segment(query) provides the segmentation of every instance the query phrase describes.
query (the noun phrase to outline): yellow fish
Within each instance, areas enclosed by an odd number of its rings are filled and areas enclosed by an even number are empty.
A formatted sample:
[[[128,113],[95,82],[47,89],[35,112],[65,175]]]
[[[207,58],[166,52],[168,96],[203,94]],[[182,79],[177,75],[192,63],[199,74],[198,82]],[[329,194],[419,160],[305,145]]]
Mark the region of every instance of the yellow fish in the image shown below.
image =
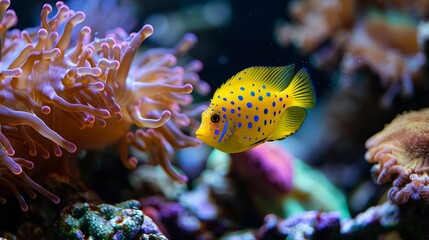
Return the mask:
[[[315,104],[315,93],[307,71],[303,68],[294,75],[294,65],[280,67],[252,67],[245,69],[238,73],[216,90],[210,105],[202,114],[202,122],[196,133],[196,137],[208,145],[224,152],[233,153],[245,151],[267,141],[280,140],[298,131],[306,116],[305,108],[313,108]]]

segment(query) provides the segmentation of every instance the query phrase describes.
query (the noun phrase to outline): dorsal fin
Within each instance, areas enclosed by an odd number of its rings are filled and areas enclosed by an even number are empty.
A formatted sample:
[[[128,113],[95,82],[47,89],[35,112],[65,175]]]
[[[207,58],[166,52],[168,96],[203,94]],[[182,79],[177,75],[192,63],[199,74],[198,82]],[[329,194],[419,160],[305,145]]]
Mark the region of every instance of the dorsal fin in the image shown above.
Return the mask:
[[[302,124],[305,118],[306,114],[306,113],[305,109],[298,107],[288,107],[283,114],[281,119],[278,125],[271,135],[267,138],[268,141],[285,139],[284,138],[286,137],[293,134],[297,131],[298,131]]]
[[[290,83],[292,79],[295,67],[293,63],[291,65],[279,67],[263,67],[259,66],[247,68],[239,72],[228,80],[225,84],[229,85],[240,84],[241,81],[250,82],[258,82],[264,84],[268,87],[268,86],[280,91],[284,90]]]

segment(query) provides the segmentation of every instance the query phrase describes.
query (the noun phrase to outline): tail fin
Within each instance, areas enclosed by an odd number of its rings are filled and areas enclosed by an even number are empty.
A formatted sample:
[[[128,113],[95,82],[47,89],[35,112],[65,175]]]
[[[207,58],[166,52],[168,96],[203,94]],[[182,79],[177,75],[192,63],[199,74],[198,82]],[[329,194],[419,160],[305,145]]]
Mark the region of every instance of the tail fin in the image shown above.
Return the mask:
[[[316,100],[314,89],[308,73],[306,69],[302,67],[302,69],[298,71],[287,88],[284,90],[284,94],[291,98],[292,102],[292,106],[296,106],[304,108],[314,108]]]

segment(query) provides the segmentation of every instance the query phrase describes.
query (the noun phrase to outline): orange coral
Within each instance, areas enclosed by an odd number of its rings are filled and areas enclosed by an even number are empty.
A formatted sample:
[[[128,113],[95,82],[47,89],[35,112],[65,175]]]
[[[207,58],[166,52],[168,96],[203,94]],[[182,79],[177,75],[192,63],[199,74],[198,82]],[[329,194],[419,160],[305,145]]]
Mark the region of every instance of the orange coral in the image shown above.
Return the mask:
[[[21,178],[33,188],[48,196],[26,178],[22,166],[29,168],[28,162],[34,162],[41,157],[46,158],[59,157],[63,155],[61,148],[71,153],[77,150],[98,149],[122,139],[121,157],[126,167],[133,168],[137,165],[137,158],[128,156],[127,146],[128,142],[140,150],[152,153],[153,162],[162,166],[170,176],[181,182],[187,181],[185,177],[178,174],[172,169],[169,158],[173,149],[194,146],[200,142],[184,133],[179,129],[188,126],[191,122],[188,115],[181,112],[181,106],[192,104],[192,98],[189,94],[195,85],[198,92],[203,93],[210,91],[208,85],[200,80],[197,73],[203,67],[199,61],[193,61],[184,67],[177,65],[177,56],[186,52],[196,43],[196,37],[189,33],[173,49],[149,49],[133,61],[139,47],[145,39],[152,34],[153,28],[149,25],[145,25],[137,32],[129,35],[119,28],[112,31],[104,38],[91,39],[91,27],[85,26],[79,29],[78,39],[72,39],[72,30],[85,19],[85,14],[79,11],[75,12],[62,2],[56,3],[57,13],[51,18],[47,17],[53,8],[47,3],[43,7],[40,26],[22,31],[16,30],[8,31],[17,21],[14,10],[6,10],[11,3],[7,0],[0,0],[0,35],[2,39],[1,45],[0,88],[0,144],[0,176],[10,181],[12,176],[7,170]],[[0,184],[7,186],[17,195],[15,190],[5,179]],[[132,126],[140,127],[133,134]],[[57,198],[49,197],[56,203]],[[26,209],[25,202],[20,207]],[[22,161],[19,157],[27,158]]]
[[[340,30],[349,28],[352,24],[354,19],[354,0],[307,0],[305,1],[292,1],[289,7],[291,15],[295,21],[295,24],[284,23],[279,25],[276,31],[276,34],[279,42],[283,45],[288,45],[292,43],[294,45],[304,52],[308,53],[316,49],[324,41],[334,35]]]
[[[397,117],[380,132],[368,139],[366,143],[368,150],[365,157],[371,163],[375,164],[372,169],[374,175],[377,183],[381,184],[389,182],[393,180],[393,186],[389,191],[389,198],[394,202],[398,204],[404,204],[410,199],[417,200],[422,199],[429,203],[429,108],[418,111],[414,111],[403,114]]]
[[[390,13],[385,16],[377,14],[370,15],[363,19],[356,26],[347,41],[345,41],[345,52],[341,64],[341,69],[345,75],[351,75],[361,67],[366,66],[379,76],[382,85],[389,88],[381,99],[382,106],[390,106],[394,98],[402,89],[402,94],[406,96],[411,96],[414,92],[414,82],[420,80],[418,76],[422,69],[425,63],[425,58],[420,51],[417,36],[417,25],[405,17],[394,13]],[[403,18],[401,23],[394,23]]]
[[[293,18],[293,24],[286,23],[279,26],[276,31],[280,45],[288,45],[292,44],[306,54],[314,51],[324,43],[327,43],[318,51],[312,55],[311,62],[319,67],[328,65],[332,62],[334,66],[340,65],[341,74],[340,83],[346,85],[356,72],[364,67],[369,68],[375,75],[379,76],[382,86],[387,88],[386,92],[381,98],[381,105],[387,107],[391,106],[394,98],[400,93],[405,96],[413,96],[415,86],[423,82],[421,75],[426,59],[421,51],[417,37],[417,29],[418,17],[423,18],[428,12],[428,4],[424,1],[381,1],[371,2],[347,0],[323,1],[306,0],[308,1],[295,1],[289,8]],[[413,15],[417,12],[419,13],[417,18]],[[382,9],[376,10],[375,6]]]

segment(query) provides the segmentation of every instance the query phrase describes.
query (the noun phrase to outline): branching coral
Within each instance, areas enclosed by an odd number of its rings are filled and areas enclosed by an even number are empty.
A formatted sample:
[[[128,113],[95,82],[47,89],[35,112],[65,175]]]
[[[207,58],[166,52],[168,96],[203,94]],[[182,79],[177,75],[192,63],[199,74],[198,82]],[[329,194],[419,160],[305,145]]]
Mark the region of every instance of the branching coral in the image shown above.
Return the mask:
[[[368,151],[365,157],[371,163],[375,164],[372,169],[373,173],[376,178],[377,183],[381,184],[393,181],[393,186],[389,191],[389,198],[394,202],[398,204],[405,204],[409,199],[416,200],[422,200],[429,202],[429,136],[429,109],[422,109],[424,110],[409,112],[401,115],[396,118],[380,132],[368,139],[366,143]]]
[[[145,25],[137,32],[129,35],[119,28],[111,31],[105,38],[92,39],[90,26],[77,27],[85,18],[85,14],[79,11],[75,12],[62,2],[56,3],[57,13],[49,19],[52,8],[48,3],[44,5],[41,14],[41,23],[39,27],[23,30],[9,30],[17,21],[14,11],[8,10],[9,0],[0,0],[0,34],[1,38],[0,97],[0,117],[1,130],[0,134],[2,175],[10,176],[7,169],[19,177],[26,176],[20,164],[37,161],[40,155],[44,158],[59,157],[63,155],[61,147],[72,154],[74,151],[100,148],[122,139],[121,156],[126,167],[133,168],[137,165],[137,159],[133,157],[129,158],[127,148],[128,143],[141,150],[152,154],[153,162],[162,166],[170,176],[181,182],[187,181],[185,177],[177,174],[172,168],[169,159],[172,149],[198,145],[198,140],[184,134],[180,129],[190,124],[189,116],[181,112],[181,106],[190,104],[193,100],[189,94],[195,85],[198,92],[208,92],[208,85],[200,80],[197,73],[203,67],[199,61],[192,61],[185,67],[177,66],[177,57],[190,49],[196,41],[196,37],[190,33],[172,49],[152,49],[145,52],[133,61],[139,47],[145,39],[152,34],[153,28],[149,25]],[[72,38],[72,30],[80,30],[76,40]],[[11,156],[27,158],[16,162]],[[139,127],[135,132],[131,129],[133,125]]]

